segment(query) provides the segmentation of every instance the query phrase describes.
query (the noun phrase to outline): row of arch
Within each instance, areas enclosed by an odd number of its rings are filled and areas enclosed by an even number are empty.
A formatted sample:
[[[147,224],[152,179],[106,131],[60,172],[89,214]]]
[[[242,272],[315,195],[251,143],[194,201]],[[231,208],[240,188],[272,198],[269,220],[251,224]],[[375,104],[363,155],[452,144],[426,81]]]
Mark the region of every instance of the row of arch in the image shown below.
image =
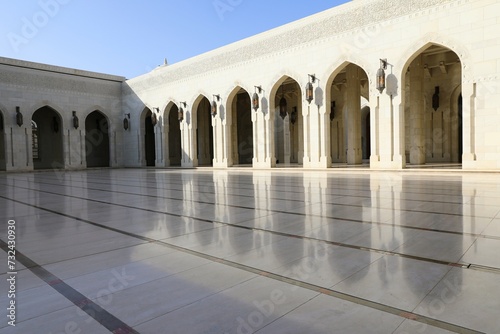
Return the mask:
[[[29,152],[25,152],[34,169],[58,169],[65,168],[66,164],[65,153],[65,134],[64,123],[60,113],[50,106],[46,105],[36,110],[32,115],[30,121],[30,125],[27,129],[32,128],[26,139],[26,145]],[[99,110],[95,110],[87,115],[82,125],[84,125],[84,135],[83,142],[79,144],[82,152],[80,157],[86,168],[97,167],[110,167],[110,124],[107,116]],[[7,131],[3,111],[0,110],[0,170],[7,170]],[[21,149],[14,147],[13,138],[9,138],[12,143],[10,163],[14,166],[14,150]],[[73,127],[80,127],[79,120],[73,123]]]
[[[303,158],[311,154],[304,132],[304,127],[308,125],[310,138],[322,136],[326,137],[325,149],[331,164],[346,164],[351,165],[368,164],[372,153],[373,142],[377,140],[378,122],[384,121],[372,114],[374,101],[370,101],[370,79],[367,73],[360,65],[346,62],[328,77],[325,92],[317,84],[313,103],[304,104],[305,92],[297,80],[285,75],[270,89],[269,101],[265,94],[259,94],[260,104],[259,111],[265,114],[270,113],[274,122],[272,140],[267,145],[271,146],[273,165],[293,166],[303,164]],[[463,150],[462,105],[462,64],[458,55],[450,49],[438,44],[429,44],[411,57],[405,66],[400,80],[390,72],[387,78],[387,94],[392,98],[401,94],[401,103],[404,109],[404,149],[406,164],[421,165],[428,163],[461,163]],[[141,114],[141,146],[145,154],[144,164],[151,167],[160,164],[167,166],[180,166],[189,156],[187,145],[191,145],[182,134],[182,122],[192,124],[194,136],[193,140],[195,153],[192,159],[195,166],[211,165],[214,158],[214,153],[218,148],[214,146],[214,124],[211,120],[211,100],[206,96],[200,95],[192,104],[182,121],[178,121],[179,103],[169,102],[164,110],[153,116],[156,108],[146,107]],[[250,165],[255,157],[259,139],[254,136],[260,129],[255,127],[252,100],[253,92],[237,86],[218,109],[221,119],[227,118],[231,141],[229,147],[230,165]],[[305,107],[312,109],[316,106],[325,107],[328,124],[315,126],[307,124]],[[163,127],[154,127],[152,120],[155,116],[162,120]]]

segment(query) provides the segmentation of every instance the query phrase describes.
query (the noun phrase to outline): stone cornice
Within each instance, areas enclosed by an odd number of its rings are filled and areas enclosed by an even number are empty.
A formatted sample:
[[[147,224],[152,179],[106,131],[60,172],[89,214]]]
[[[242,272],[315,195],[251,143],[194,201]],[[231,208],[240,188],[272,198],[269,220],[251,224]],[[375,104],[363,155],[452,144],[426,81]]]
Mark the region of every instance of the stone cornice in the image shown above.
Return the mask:
[[[393,20],[399,17],[422,11],[428,8],[456,2],[462,3],[467,0],[365,0],[351,2],[311,16],[229,45],[173,65],[160,67],[147,74],[128,81],[130,85],[140,90],[146,90],[159,81],[158,78],[165,82],[175,82],[190,77],[198,76],[203,73],[214,71],[218,69],[230,67],[242,62],[248,62],[255,58],[260,58],[271,54],[275,54],[300,45],[340,35],[367,25],[388,20]]]
[[[36,70],[44,72],[59,74],[63,74],[67,75],[107,81],[122,82],[126,80],[125,77],[106,74],[69,68],[26,61],[2,57],[0,57],[0,66],[2,65],[31,70]]]

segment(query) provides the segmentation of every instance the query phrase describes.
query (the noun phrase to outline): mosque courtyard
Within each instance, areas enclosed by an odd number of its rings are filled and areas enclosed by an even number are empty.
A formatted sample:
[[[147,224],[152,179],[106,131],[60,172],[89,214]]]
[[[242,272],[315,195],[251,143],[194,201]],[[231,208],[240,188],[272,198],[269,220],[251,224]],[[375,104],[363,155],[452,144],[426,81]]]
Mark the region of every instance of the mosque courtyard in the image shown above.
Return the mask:
[[[500,324],[500,174],[431,169],[388,172],[357,169],[309,170],[289,169],[255,170],[240,168],[220,170],[202,167],[198,169],[91,169],[84,171],[54,171],[0,174],[0,301],[3,315],[0,319],[0,333],[310,333],[498,333]]]

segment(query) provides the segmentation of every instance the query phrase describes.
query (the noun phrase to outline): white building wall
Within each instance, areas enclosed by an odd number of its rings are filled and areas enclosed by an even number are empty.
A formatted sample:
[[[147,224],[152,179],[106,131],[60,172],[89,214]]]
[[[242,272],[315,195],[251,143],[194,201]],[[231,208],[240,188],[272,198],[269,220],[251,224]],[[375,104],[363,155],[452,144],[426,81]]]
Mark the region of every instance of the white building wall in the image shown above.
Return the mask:
[[[86,116],[93,111],[98,110],[105,114],[109,121],[110,153],[110,166],[123,166],[122,154],[121,99],[121,82],[126,79],[121,77],[76,70],[4,58],[0,58],[0,108],[4,114],[5,149],[6,170],[10,171],[33,170],[32,149],[31,120],[34,113],[40,108],[47,106],[53,109],[60,115],[62,124],[59,124],[59,129],[62,133],[64,164],[54,163],[52,168],[75,169],[86,168],[85,121]],[[19,127],[16,122],[16,107],[18,107],[23,117],[23,124]],[[73,125],[73,111],[75,111],[80,123],[77,130]]]

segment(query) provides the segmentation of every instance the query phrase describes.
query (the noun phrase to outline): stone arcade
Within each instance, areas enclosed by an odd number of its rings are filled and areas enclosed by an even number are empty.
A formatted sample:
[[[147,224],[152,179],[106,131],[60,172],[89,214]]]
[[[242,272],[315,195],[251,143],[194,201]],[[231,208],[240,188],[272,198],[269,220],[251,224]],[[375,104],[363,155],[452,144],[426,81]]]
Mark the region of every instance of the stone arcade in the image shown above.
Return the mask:
[[[373,169],[402,169],[412,166],[460,166],[465,170],[500,170],[500,94],[498,72],[500,57],[500,2],[488,0],[428,0],[424,1],[356,0],[346,4],[176,64],[161,66],[149,73],[132,79],[10,59],[0,58],[0,170],[19,171],[54,168],[79,169],[88,167],[207,166],[226,168],[239,165],[265,168],[299,166],[305,168],[328,168],[363,164]],[[381,65],[380,59],[387,60],[384,91],[377,90],[376,75]],[[307,90],[312,84],[312,96],[308,99]]]

